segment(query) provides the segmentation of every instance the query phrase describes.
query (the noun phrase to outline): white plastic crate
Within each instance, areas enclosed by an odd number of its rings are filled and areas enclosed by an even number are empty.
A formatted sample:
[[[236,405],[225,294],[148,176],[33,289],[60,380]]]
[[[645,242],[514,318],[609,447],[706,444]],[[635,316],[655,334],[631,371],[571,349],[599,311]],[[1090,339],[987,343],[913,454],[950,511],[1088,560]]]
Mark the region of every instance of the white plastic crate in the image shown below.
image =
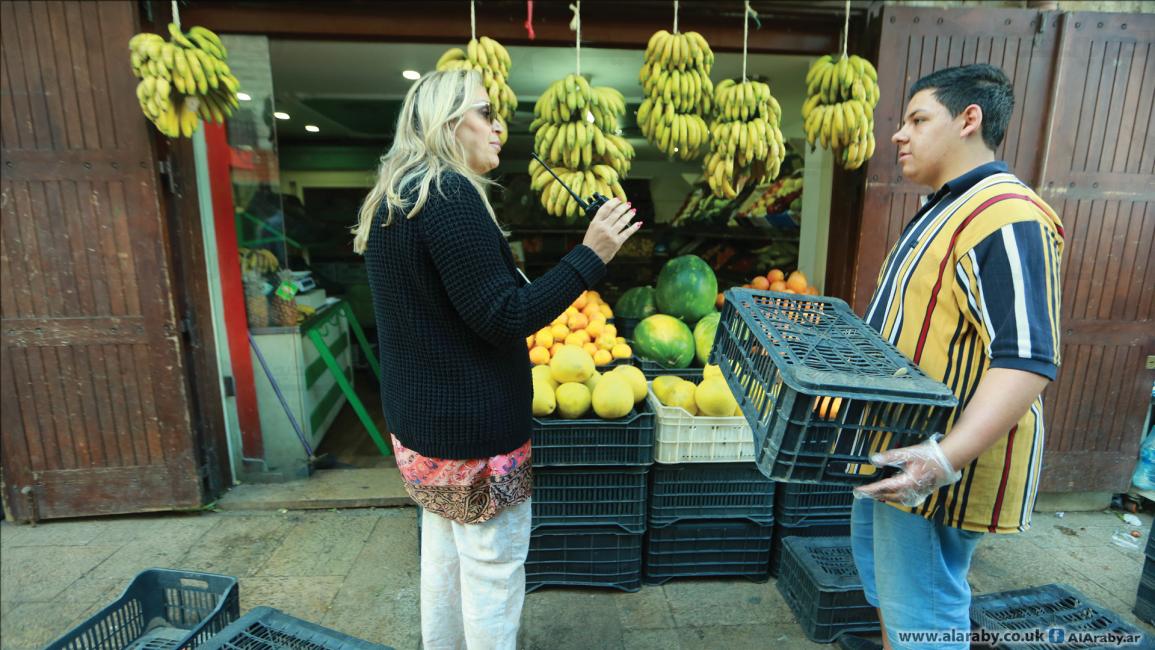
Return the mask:
[[[753,434],[751,427],[743,416],[725,417],[693,416],[683,408],[666,406],[659,402],[650,383],[647,400],[655,415],[655,443],[654,462],[670,464],[685,463],[748,462],[755,461]]]

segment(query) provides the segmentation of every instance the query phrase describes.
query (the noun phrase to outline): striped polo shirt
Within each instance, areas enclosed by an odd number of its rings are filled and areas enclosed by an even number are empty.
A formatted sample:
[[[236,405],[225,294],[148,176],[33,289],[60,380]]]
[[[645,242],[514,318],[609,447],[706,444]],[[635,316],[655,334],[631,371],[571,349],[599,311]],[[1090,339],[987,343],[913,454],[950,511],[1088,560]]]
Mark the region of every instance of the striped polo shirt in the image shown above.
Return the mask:
[[[1054,380],[1059,362],[1060,261],[1064,234],[1058,215],[1000,161],[985,164],[945,184],[922,205],[884,261],[865,320],[930,376],[945,383],[957,396],[960,404],[947,422],[947,434],[988,368],[1011,368],[1035,373]],[[965,530],[1001,533],[1023,531],[1029,527],[1042,464],[1044,433],[1041,396],[1009,432],[963,470],[961,480],[934,493],[921,507],[905,509]]]

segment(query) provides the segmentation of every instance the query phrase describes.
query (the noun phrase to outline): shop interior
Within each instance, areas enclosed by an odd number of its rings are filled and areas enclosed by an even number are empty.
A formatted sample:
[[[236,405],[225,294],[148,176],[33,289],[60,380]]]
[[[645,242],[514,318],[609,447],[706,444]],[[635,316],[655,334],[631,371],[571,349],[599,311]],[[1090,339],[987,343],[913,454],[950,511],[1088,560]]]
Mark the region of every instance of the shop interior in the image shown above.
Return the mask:
[[[297,288],[296,302],[323,312],[339,299],[375,348],[372,305],[363,260],[352,252],[350,228],[373,178],[378,159],[388,148],[401,101],[417,74],[430,70],[445,50],[458,45],[286,40],[230,36],[235,71],[244,84],[240,107],[228,124],[233,191],[250,329],[267,359],[253,363],[264,437],[283,436],[286,449],[301,447],[299,429],[325,467],[369,467],[388,462],[367,433],[363,418],[326,374],[301,334],[314,315],[278,314],[274,295],[287,283]],[[800,114],[809,59],[802,56],[750,54],[745,62],[748,77],[767,82],[782,108],[781,128],[789,149],[778,178],[756,187],[748,186],[733,200],[712,198],[699,161],[671,160],[643,137],[633,115],[644,98],[639,78],[643,49],[581,48],[581,72],[593,86],[613,86],[626,97],[627,111],[618,128],[637,152],[623,188],[648,225],[620,251],[599,291],[610,305],[628,288],[654,283],[665,261],[681,255],[697,254],[717,272],[719,290],[742,285],[776,267],[788,272],[799,267],[803,172],[807,162]],[[529,186],[528,168],[534,137],[530,131],[536,99],[550,83],[576,70],[576,53],[573,47],[509,46],[513,64],[508,82],[520,99],[494,178],[498,185],[491,197],[499,219],[510,232],[511,247],[530,279],[541,274],[582,238],[585,226],[548,215]],[[371,365],[344,317],[331,320],[321,332],[387,445],[388,441]],[[742,52],[717,52],[711,75],[715,84],[726,78],[742,79]],[[301,396],[287,408],[276,396],[262,365],[272,367],[281,391]],[[280,412],[297,408],[296,424]],[[260,294],[268,300],[267,315],[262,312]]]

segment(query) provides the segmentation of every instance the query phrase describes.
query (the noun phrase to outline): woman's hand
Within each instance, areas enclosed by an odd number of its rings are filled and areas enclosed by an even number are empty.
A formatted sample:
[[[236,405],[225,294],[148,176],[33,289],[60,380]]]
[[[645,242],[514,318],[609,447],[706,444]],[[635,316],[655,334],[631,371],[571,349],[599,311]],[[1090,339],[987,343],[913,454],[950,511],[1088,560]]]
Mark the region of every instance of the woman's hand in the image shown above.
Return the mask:
[[[583,244],[593,250],[605,264],[609,263],[625,241],[641,227],[642,222],[630,223],[636,212],[631,205],[615,197],[606,202],[593,217],[583,240]]]

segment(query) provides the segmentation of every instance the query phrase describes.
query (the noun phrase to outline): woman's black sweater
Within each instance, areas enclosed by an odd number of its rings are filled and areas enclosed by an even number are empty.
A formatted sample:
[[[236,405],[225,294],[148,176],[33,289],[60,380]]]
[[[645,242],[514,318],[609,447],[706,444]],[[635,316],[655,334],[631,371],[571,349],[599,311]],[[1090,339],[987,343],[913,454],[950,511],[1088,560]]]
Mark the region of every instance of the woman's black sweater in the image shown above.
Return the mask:
[[[507,243],[488,213],[477,190],[459,173],[443,174],[440,193],[433,182],[426,205],[411,220],[396,212],[392,224],[382,228],[386,214],[384,202],[375,217],[365,256],[376,319],[382,377],[381,396],[387,426],[403,445],[425,456],[454,459],[482,458],[507,453],[524,444],[531,434],[532,383],[525,338],[550,322],[605,275],[605,265],[592,249],[579,244],[539,279],[528,284],[519,274]]]

